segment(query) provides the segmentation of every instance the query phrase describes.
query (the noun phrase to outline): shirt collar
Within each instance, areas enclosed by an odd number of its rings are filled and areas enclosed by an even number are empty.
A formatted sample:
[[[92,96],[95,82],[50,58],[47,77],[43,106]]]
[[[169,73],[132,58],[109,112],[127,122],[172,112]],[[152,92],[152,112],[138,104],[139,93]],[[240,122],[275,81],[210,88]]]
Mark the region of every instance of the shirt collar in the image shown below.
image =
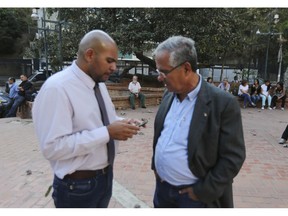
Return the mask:
[[[79,78],[82,82],[83,83],[88,87],[91,89],[93,89],[95,86],[95,81],[82,70],[80,69],[76,63],[76,60],[74,60],[71,66],[72,68],[73,73],[78,77],[76,78]]]

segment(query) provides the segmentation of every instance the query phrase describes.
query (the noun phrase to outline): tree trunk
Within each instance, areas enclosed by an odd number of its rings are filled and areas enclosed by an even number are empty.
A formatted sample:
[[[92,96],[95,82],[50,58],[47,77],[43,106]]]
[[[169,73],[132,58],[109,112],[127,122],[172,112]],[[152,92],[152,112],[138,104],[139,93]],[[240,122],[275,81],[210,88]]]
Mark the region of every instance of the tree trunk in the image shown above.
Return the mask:
[[[144,53],[140,52],[135,52],[136,57],[142,62],[149,65],[149,67],[153,68],[155,71],[156,67],[156,64],[154,60],[149,58],[150,57],[148,57],[142,54]]]

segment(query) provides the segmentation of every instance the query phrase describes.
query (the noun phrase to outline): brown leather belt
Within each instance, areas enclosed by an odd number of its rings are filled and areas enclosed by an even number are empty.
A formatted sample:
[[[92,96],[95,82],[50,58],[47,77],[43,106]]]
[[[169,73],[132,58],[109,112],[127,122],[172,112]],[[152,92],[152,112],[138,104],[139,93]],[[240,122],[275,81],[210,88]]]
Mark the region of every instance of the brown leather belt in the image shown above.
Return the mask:
[[[68,174],[64,176],[64,179],[81,179],[92,178],[97,176],[103,174],[103,175],[107,173],[108,171],[109,166],[106,167],[102,169],[96,170],[83,170],[75,171],[74,173]]]

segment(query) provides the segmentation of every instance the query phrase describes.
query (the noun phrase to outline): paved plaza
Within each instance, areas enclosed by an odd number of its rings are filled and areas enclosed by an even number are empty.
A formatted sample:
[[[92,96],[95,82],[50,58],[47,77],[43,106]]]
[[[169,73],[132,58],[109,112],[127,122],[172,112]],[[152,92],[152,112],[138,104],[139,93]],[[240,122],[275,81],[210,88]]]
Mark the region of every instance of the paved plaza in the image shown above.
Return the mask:
[[[284,148],[277,143],[288,122],[288,111],[274,110],[260,110],[256,108],[241,109],[247,154],[245,162],[239,174],[234,180],[234,202],[236,208],[288,208],[288,148]],[[54,208],[50,192],[46,198],[45,194],[52,181],[53,176],[48,162],[43,157],[39,150],[38,143],[34,131],[32,119],[6,118],[8,119],[0,119],[0,167],[1,171],[0,180],[0,208]],[[113,197],[109,205],[110,208],[131,208],[135,207],[148,208],[153,207],[154,175],[150,168],[151,164],[153,129],[154,119],[158,106],[145,109],[127,110],[118,110],[118,115],[128,118],[145,118],[149,120],[146,128],[142,129],[140,133],[133,138],[125,142],[120,142],[120,150],[115,160]]]

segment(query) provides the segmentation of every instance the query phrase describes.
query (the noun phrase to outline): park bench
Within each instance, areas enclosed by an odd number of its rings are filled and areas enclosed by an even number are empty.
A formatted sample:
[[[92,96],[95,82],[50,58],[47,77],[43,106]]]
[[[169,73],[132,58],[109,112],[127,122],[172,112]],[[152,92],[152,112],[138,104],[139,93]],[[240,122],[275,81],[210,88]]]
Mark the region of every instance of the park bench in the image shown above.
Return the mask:
[[[235,96],[238,101],[239,102],[241,107],[243,107],[244,99],[238,96]],[[261,99],[257,102],[256,106],[257,108],[261,108],[262,106],[262,101]],[[288,107],[288,96],[285,101],[285,109],[287,109]],[[277,101],[276,104],[277,110],[281,105],[281,101]],[[267,105],[267,100],[266,102],[266,107]]]
[[[32,110],[33,102],[29,101],[24,101],[20,107],[18,109],[16,116],[21,118],[23,119],[32,118]]]

